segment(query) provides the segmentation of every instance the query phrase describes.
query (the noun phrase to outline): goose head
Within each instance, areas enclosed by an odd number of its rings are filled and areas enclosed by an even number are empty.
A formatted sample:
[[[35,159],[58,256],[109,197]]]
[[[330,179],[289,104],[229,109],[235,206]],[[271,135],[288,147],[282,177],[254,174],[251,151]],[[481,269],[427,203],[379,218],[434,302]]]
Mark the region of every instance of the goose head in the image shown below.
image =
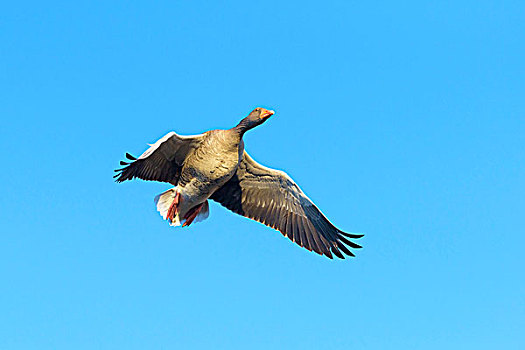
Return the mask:
[[[272,110],[268,110],[264,108],[258,107],[253,110],[249,115],[240,121],[236,128],[240,131],[244,133],[248,130],[260,125],[270,118],[275,112]]]

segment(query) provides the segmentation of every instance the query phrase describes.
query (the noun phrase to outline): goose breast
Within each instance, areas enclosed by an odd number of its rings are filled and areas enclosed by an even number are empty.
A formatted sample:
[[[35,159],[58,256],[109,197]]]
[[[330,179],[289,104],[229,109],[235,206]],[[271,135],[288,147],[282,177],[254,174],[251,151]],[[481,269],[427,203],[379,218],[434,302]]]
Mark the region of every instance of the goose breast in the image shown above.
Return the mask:
[[[219,188],[229,181],[236,172],[242,157],[244,147],[242,140],[228,130],[214,130],[208,134],[201,146],[188,156],[183,165],[179,186],[183,195],[190,197],[198,202],[206,200],[210,196]]]

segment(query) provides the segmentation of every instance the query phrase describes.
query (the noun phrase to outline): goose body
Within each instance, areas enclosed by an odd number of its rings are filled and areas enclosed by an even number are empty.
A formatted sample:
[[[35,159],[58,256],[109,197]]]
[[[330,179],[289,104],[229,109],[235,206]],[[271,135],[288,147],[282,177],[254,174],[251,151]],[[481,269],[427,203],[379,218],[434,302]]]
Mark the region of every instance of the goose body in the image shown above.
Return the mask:
[[[244,150],[243,136],[245,132],[265,122],[275,112],[260,108],[256,108],[235,127],[227,130],[212,130],[199,135],[183,136],[170,132],[156,142],[137,159],[126,153],[126,157],[133,162],[120,162],[124,167],[116,170],[116,182],[139,178],[145,180],[171,183],[174,187],[154,198],[159,213],[174,226],[186,226],[205,219],[209,216],[208,199],[212,199],[236,213],[255,220],[278,230],[300,246],[331,258],[333,254],[340,258],[344,258],[342,252],[350,256],[355,256],[347,247],[361,248],[348,238],[359,238],[363,236],[344,232],[334,227],[286,173],[265,167],[255,162]]]
[[[225,184],[234,174],[242,158],[243,147],[243,143],[236,133],[230,130],[214,130],[204,134],[201,145],[188,155],[183,164],[180,177],[176,187],[170,193],[171,197],[180,194],[180,203],[177,211],[171,222],[172,226],[177,226],[181,225],[190,210],[195,207],[206,202],[212,193]],[[160,197],[156,197],[157,209],[166,220],[169,207],[166,202],[160,201]]]

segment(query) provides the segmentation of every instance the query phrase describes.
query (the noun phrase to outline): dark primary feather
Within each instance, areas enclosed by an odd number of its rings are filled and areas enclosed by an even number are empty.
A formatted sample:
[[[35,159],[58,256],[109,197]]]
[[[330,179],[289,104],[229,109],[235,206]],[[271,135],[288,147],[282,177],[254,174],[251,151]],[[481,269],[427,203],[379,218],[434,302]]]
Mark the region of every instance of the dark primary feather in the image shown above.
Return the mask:
[[[332,253],[338,257],[344,259],[343,253],[349,256],[354,256],[348,247],[355,249],[362,247],[347,238],[357,239],[363,236],[344,232],[336,228],[320,211],[295,183],[292,179],[283,172],[265,167],[255,162],[245,151],[243,158],[235,175],[223,186],[216,191],[210,198],[236,213],[258,221],[279,231],[284,235],[299,245],[309,250],[333,259]]]
[[[115,170],[117,173],[114,177],[118,183],[135,178],[139,178],[144,180],[166,182],[176,185],[181,171],[182,165],[187,156],[190,152],[201,144],[204,134],[193,136],[180,136],[173,132],[170,132],[154,144],[137,159],[127,152],[125,157],[133,162],[129,163],[122,161],[119,163],[125,167]]]

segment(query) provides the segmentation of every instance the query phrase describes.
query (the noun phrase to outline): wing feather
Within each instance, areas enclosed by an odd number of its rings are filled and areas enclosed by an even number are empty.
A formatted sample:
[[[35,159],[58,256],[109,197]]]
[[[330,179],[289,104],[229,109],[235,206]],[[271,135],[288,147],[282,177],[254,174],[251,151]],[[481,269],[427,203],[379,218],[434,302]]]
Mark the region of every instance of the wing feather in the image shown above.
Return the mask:
[[[132,161],[131,163],[121,162],[119,163],[125,167],[116,170],[115,178],[117,182],[121,182],[135,178],[151,181],[167,182],[176,185],[180,176],[182,166],[188,154],[200,145],[206,134],[190,136],[184,136],[178,135],[174,132],[170,132],[164,136],[148,148],[140,157],[136,158],[126,152],[126,158]]]
[[[257,163],[245,152],[236,173],[230,181],[216,191],[210,198],[236,213],[258,221],[279,231],[285,236],[302,247],[333,259],[332,253],[339,258],[344,259],[343,253],[349,256],[355,256],[348,247],[356,249],[362,247],[350,240],[362,237],[362,235],[342,232],[329,221],[291,178],[284,172],[268,168]]]

